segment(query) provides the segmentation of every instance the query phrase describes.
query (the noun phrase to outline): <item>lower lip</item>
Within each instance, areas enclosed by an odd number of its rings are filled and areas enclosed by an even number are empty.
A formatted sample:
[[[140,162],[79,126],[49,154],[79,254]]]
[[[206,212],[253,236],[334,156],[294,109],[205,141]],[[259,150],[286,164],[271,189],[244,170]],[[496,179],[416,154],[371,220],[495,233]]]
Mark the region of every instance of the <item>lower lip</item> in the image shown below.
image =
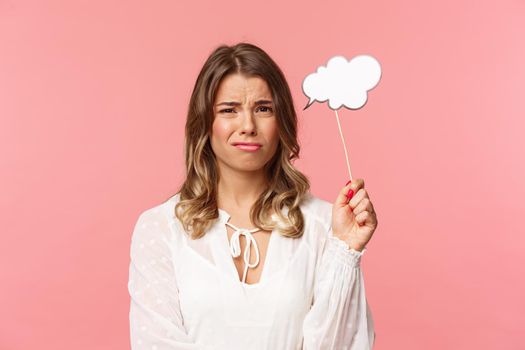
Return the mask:
[[[246,151],[256,151],[261,148],[261,146],[253,145],[235,145],[236,148]]]

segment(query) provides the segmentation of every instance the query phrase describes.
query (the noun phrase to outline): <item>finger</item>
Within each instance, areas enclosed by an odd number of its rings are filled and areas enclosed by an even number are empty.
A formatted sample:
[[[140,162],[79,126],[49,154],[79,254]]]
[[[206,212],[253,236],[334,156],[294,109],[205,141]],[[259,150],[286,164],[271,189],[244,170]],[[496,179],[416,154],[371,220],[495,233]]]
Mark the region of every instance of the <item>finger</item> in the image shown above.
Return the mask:
[[[364,188],[364,180],[360,178],[352,182],[353,186],[350,187],[351,192],[347,192],[350,194],[346,196],[349,198],[347,199],[352,199],[360,190]]]
[[[342,188],[338,194],[336,199],[334,203],[334,208],[341,208],[347,205],[348,203],[348,199],[347,194],[351,187],[351,184],[348,184]]]
[[[355,178],[357,179],[352,180],[351,184],[348,185],[352,185],[351,188],[355,191],[359,190],[359,189],[364,187],[364,179],[360,178]]]
[[[367,198],[362,198],[358,203],[353,210],[353,213],[356,215],[364,211],[369,211],[367,212],[373,213],[371,203],[369,199]],[[359,191],[358,194],[355,196],[359,195]],[[350,203],[352,202],[351,200]]]
[[[362,188],[357,191],[357,192],[350,200],[348,204],[353,208],[355,208],[365,197],[366,193],[364,189]]]
[[[360,226],[364,225],[371,226],[373,225],[375,218],[374,220],[374,216],[367,211],[364,211],[356,215],[356,220]]]
[[[361,188],[364,186],[364,180],[362,179],[354,179],[353,181],[343,187],[338,194],[338,195],[334,203],[335,208],[336,207],[343,207],[348,204],[349,197],[347,196],[350,190],[354,191],[351,193],[352,197],[354,192],[355,193]]]

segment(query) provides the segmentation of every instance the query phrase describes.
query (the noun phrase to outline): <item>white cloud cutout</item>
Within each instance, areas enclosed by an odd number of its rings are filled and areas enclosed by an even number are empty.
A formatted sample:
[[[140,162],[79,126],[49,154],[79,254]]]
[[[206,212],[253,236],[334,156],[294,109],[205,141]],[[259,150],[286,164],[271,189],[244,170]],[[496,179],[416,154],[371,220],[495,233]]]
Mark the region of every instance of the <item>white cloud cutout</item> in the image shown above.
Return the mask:
[[[329,109],[336,110],[343,106],[352,109],[358,109],[364,106],[367,100],[367,92],[376,86],[380,79],[381,75],[381,67],[378,61],[374,57],[367,55],[359,55],[354,57],[349,61],[344,57],[339,55],[333,57],[328,61],[326,66],[320,66],[315,73],[309,74],[303,81],[302,88],[304,93],[310,100],[304,109],[308,108],[314,101],[323,102],[328,100]]]

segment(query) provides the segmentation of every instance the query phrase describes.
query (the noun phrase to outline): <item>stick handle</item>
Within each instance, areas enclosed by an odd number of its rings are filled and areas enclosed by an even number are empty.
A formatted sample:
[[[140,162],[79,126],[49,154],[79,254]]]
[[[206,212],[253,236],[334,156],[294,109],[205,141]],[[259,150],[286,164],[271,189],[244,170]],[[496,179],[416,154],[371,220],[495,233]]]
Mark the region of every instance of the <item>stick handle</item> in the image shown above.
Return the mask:
[[[343,144],[345,155],[350,180],[353,180],[351,172],[349,160],[344,138],[341,128],[341,127],[337,110],[335,110],[336,118],[338,126],[341,139]]]

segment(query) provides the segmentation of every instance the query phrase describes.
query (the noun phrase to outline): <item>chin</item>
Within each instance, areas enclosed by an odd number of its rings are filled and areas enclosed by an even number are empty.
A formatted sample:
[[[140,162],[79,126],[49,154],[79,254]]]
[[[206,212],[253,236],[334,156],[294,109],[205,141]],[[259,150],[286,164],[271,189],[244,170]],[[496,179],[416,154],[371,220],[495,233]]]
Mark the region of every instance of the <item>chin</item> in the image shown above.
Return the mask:
[[[254,172],[263,171],[264,167],[264,165],[262,166],[250,166],[240,167],[236,168],[236,170],[246,172]]]
[[[265,165],[264,163],[253,164],[240,163],[242,164],[236,163],[238,164],[230,164],[229,166],[233,169],[242,172],[254,172],[261,171],[263,170]]]

